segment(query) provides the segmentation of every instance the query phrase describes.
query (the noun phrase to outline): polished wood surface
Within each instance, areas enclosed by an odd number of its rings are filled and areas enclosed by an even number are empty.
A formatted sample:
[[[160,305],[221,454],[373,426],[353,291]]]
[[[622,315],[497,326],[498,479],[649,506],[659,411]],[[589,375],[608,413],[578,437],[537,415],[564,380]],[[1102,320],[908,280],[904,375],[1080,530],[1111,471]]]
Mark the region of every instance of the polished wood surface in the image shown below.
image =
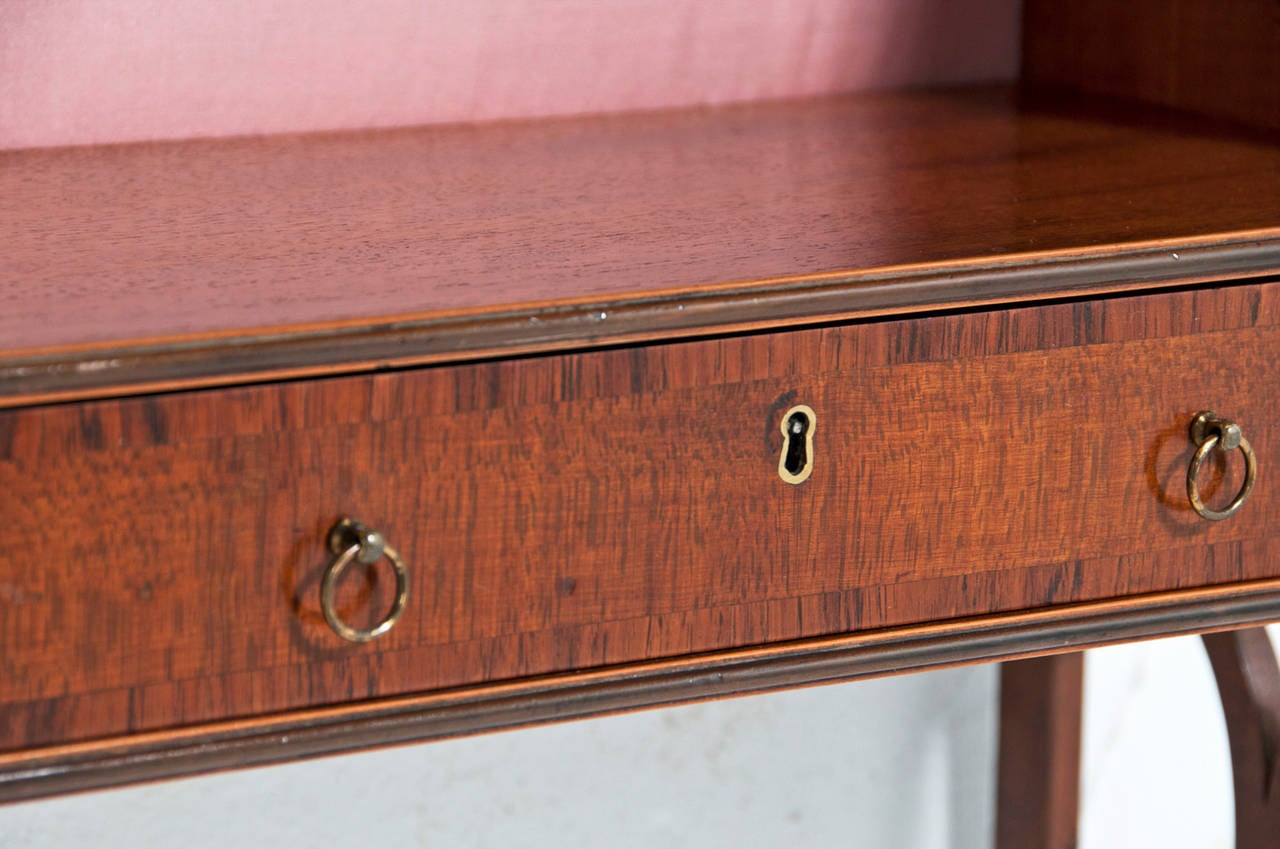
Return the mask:
[[[0,392],[23,403],[113,387],[172,388],[252,373],[261,378],[571,346],[945,306],[1002,300],[1280,272],[1280,147],[1255,140],[1218,135],[1190,123],[1150,127],[1121,113],[1087,117],[1028,106],[1009,88],[867,95],[634,115],[381,132],[0,152],[0,300]],[[1130,249],[1154,251],[1141,275],[1133,266],[1059,280],[1056,270],[1125,255]],[[1235,248],[1182,272],[1180,250],[1225,243]],[[352,347],[342,334],[370,332],[382,333],[373,348]]]
[[[1269,580],[953,621],[790,642],[407,696],[346,703],[321,707],[0,754],[0,803],[127,783],[330,754],[374,746],[437,739],[786,688],[926,670],[967,663],[1001,661],[1141,639],[1244,626],[1280,619],[1280,580]]]
[[[996,849],[1073,849],[1077,846],[1084,664],[1082,652],[1075,652],[1004,663],[1001,667],[996,834]]]
[[[12,356],[0,361],[0,408],[328,375],[359,373],[469,359],[587,349],[734,332],[744,332],[887,315],[909,315],[933,310],[1158,289],[1196,283],[1247,278],[1280,271],[1280,237],[1234,235],[1230,237],[1141,244],[1101,251],[1071,251],[871,271],[818,280],[708,288],[702,292],[631,298],[547,309],[534,304],[484,316],[446,315],[280,332],[270,331],[135,345],[107,350],[92,347]]]
[[[392,131],[0,153],[0,488],[9,525],[0,549],[0,801],[688,701],[981,661],[1004,661],[999,845],[1068,847],[1074,843],[1080,707],[1080,655],[1035,656],[1154,636],[1250,626],[1280,619],[1280,498],[1268,482],[1280,445],[1275,419],[1280,342],[1279,6],[1267,0],[1026,1],[1023,85],[867,95],[634,115]],[[1241,847],[1274,843],[1279,671],[1263,631],[1206,637],[1230,728]],[[414,571],[409,614],[385,639],[357,647],[328,632],[316,602],[327,526],[347,513],[383,529]],[[1240,421],[1259,456],[1262,482],[1238,517],[1213,525],[1192,516],[1183,488],[1190,416],[1208,407]],[[797,487],[778,480],[781,414],[797,402],[817,410],[814,475]],[[387,564],[348,571],[339,606],[354,624],[370,624],[391,600]],[[1239,456],[1215,457],[1204,484],[1219,505],[1240,485]]]
[[[1280,829],[1280,749],[1280,669],[1274,649],[1265,628],[1253,628],[1229,632],[1204,634],[1203,640],[1211,662],[1224,711],[1230,747],[1234,781],[1236,849],[1264,849],[1274,846]]]
[[[0,581],[10,609],[0,624],[0,726],[8,749],[283,710],[772,642],[1274,576],[1280,544],[1275,491],[1261,484],[1239,517],[1209,524],[1190,512],[1183,483],[1193,447],[1186,430],[1195,412],[1210,407],[1241,422],[1266,472],[1280,452],[1274,377],[1280,357],[1280,284],[1176,292],[316,381],[0,412],[0,491],[11,493],[10,532],[0,539]],[[367,646],[346,645],[326,628],[316,604],[325,529],[340,515],[353,515],[382,530],[413,568],[415,591],[405,618],[386,638]],[[800,487],[779,480],[780,415],[797,402],[817,411],[814,475]],[[389,603],[390,575],[374,569],[366,581],[348,581],[343,608],[351,618],[376,616]],[[1215,498],[1237,486],[1241,463],[1227,462]]]
[[[1024,7],[1023,76],[1028,83],[1063,86],[1086,92],[1124,97],[1200,113],[1256,127],[1280,130],[1280,4],[1270,0],[1107,0],[1026,0]]]

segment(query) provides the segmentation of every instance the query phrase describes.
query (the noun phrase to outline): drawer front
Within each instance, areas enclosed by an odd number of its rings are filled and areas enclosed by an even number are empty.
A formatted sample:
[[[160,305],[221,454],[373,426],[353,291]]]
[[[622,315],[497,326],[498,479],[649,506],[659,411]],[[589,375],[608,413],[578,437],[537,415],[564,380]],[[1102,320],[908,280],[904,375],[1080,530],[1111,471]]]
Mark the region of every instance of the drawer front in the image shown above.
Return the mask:
[[[1268,480],[1280,466],[1280,285],[1256,285],[868,323],[644,347],[0,412],[0,492],[6,493],[7,530],[0,538],[0,748],[5,749],[792,639],[1280,575],[1280,505]],[[318,602],[328,528],[341,516],[355,516],[381,531],[406,562],[412,580],[405,614],[387,634],[364,645],[341,640],[326,624]],[[1259,482],[1244,509],[1227,521],[1207,522],[1190,510],[1185,492],[1190,420],[1205,408],[1239,420],[1259,462]],[[368,625],[390,604],[395,584],[386,560],[369,569],[354,566],[339,587],[339,608],[355,625]],[[798,485],[780,476],[784,416],[798,404],[813,409],[812,473]],[[1220,504],[1240,485],[1239,452],[1202,470],[1206,494]]]

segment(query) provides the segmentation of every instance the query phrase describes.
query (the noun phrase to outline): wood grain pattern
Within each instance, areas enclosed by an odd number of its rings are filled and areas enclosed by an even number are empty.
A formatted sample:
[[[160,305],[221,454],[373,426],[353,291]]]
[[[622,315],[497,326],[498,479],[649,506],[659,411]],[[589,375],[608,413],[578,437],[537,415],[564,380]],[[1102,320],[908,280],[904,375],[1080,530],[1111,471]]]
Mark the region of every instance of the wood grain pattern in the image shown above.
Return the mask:
[[[357,373],[470,359],[587,349],[730,332],[742,332],[887,315],[907,315],[935,309],[1032,302],[1055,298],[1150,290],[1197,283],[1245,279],[1280,271],[1280,238],[1235,237],[1138,244],[1121,249],[1003,257],[977,263],[948,263],[858,273],[827,279],[710,288],[703,292],[620,299],[546,309],[536,303],[488,315],[439,315],[393,321],[258,332],[100,349],[92,347],[12,356],[0,361],[0,408],[285,379]]]
[[[1084,657],[1081,652],[1073,652],[1004,663],[1001,667],[996,836],[996,849],[1077,849]]]
[[[1120,4],[1103,0],[1077,0],[1068,4],[1051,0],[1027,0],[1024,6],[1023,75],[1028,82],[1069,86],[1084,91],[1137,99],[1269,129],[1280,129],[1280,7],[1274,0],[1129,0]]]
[[[1280,550],[1276,495],[1263,481],[1238,519],[1212,525],[1193,516],[1182,493],[1192,415],[1207,406],[1241,421],[1265,471],[1280,452],[1274,376],[1280,363],[1280,284],[1210,289],[318,381],[10,411],[0,414],[0,483],[14,532],[0,539],[0,587],[7,603],[0,624],[0,746],[13,748],[741,646],[1271,576]],[[324,530],[346,513],[382,529],[413,567],[416,593],[401,625],[373,646],[347,646],[328,631],[315,607]],[[792,403],[808,403],[819,415],[813,477],[798,488],[778,480],[779,415]],[[348,584],[344,609],[371,615],[387,603],[390,581],[377,570]],[[1221,490],[1232,487],[1239,464],[1226,464]]]
[[[445,738],[693,701],[978,662],[1000,661],[1148,638],[1252,625],[1280,618],[1280,579],[1056,607],[1034,611],[812,639],[444,691],[247,718],[0,754],[0,803],[147,780],[317,756],[374,746]]]
[[[1065,294],[1050,278],[1056,266],[1107,257],[1123,245],[1159,249],[1158,280],[1191,281],[1231,277],[1230,261],[1178,274],[1178,250],[1206,243],[1260,241],[1270,249],[1237,274],[1280,272],[1280,148],[1254,140],[1214,135],[1191,123],[1154,128],[1120,114],[1084,117],[1027,107],[1008,87],[931,93],[882,94],[636,115],[379,132],[0,153],[0,300],[0,351],[6,395],[35,396],[43,381],[67,381],[79,391],[118,384],[138,359],[171,357],[168,389],[242,371],[297,375],[309,364],[348,368],[635,339],[908,309],[972,304],[1019,274],[1023,293]],[[372,327],[384,332],[383,345],[355,360],[321,353],[342,344],[341,332]],[[313,340],[307,356],[280,361],[276,345]],[[1107,289],[1107,276],[1085,275],[1093,292]],[[239,347],[243,354],[226,367],[220,357]],[[628,324],[616,309],[646,312]]]

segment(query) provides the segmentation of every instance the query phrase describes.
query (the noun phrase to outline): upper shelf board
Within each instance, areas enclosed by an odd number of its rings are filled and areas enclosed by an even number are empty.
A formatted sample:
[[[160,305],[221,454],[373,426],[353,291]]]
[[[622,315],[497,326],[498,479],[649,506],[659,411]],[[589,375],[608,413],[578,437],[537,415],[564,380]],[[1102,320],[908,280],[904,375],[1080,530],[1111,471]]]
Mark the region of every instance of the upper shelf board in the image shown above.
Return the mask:
[[[639,114],[352,133],[0,152],[0,405],[625,341],[791,323],[1280,272],[1280,147],[1263,139],[1221,135],[1196,125],[1026,108],[1004,87],[852,96]]]

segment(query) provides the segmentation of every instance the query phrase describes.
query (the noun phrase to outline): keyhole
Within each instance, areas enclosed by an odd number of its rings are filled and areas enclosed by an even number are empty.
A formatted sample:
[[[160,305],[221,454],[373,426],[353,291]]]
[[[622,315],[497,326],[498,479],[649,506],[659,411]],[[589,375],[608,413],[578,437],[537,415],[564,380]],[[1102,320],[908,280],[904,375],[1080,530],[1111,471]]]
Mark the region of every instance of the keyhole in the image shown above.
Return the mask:
[[[809,423],[807,417],[799,413],[795,413],[788,418],[786,427],[788,437],[786,455],[783,462],[787,472],[792,475],[797,475],[804,470],[808,460],[804,436],[808,432]]]
[[[800,484],[809,478],[813,468],[813,433],[815,429],[816,417],[812,409],[804,405],[799,405],[788,410],[782,419],[781,428],[784,438],[779,465],[779,474],[783,481],[792,484]]]

